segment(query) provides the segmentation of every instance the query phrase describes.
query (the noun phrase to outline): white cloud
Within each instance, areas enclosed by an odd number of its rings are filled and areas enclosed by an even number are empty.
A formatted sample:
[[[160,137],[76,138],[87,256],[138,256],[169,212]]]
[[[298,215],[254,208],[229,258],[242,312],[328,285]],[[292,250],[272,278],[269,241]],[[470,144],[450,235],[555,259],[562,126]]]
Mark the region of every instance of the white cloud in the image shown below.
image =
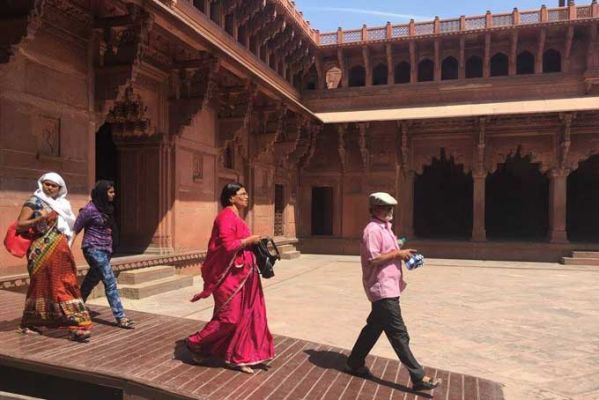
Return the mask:
[[[357,14],[379,16],[383,17],[404,19],[409,20],[409,19],[422,20],[431,20],[435,17],[425,16],[421,16],[406,14],[395,13],[391,12],[374,10],[368,9],[348,8],[338,7],[308,7],[305,9],[309,9],[317,11],[329,11],[351,13]]]

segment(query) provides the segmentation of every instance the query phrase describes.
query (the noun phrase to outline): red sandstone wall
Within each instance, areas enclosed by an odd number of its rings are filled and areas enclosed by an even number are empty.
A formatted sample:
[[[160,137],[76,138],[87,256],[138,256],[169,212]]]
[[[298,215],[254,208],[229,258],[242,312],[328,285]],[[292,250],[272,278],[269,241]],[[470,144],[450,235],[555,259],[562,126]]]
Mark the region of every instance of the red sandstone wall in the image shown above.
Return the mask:
[[[22,45],[10,63],[0,64],[0,232],[3,236],[8,225],[15,220],[23,203],[36,187],[36,179],[46,171],[55,171],[61,174],[67,182],[74,210],[78,210],[88,199],[88,183],[91,172],[90,157],[93,146],[90,142],[90,132],[94,132],[89,100],[87,47],[78,42],[58,37],[42,28],[34,40]],[[10,256],[2,246],[0,250],[0,273],[21,272],[25,270],[25,261]],[[80,252],[76,251],[77,261],[82,259]]]

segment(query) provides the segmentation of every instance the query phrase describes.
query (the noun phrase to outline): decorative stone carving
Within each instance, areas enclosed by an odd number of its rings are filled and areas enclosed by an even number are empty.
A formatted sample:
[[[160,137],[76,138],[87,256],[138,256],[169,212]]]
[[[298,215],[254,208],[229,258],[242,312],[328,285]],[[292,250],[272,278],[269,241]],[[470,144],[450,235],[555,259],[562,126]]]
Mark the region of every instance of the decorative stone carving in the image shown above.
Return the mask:
[[[23,10],[21,2],[15,2],[14,5],[10,3],[2,5],[4,15],[13,15],[16,17],[15,13],[21,12],[25,12],[19,23],[14,24],[9,35],[4,29],[0,38],[0,64],[10,62],[12,57],[16,54],[17,50],[24,42],[32,40],[38,30],[42,25],[46,7],[48,0],[37,0],[28,2],[29,5]],[[15,7],[15,10],[11,10],[11,6]]]
[[[202,154],[198,153],[194,153],[192,162],[193,164],[192,177],[192,181],[195,183],[201,182],[204,176],[203,167],[203,158]]]
[[[60,157],[61,153],[60,144],[61,140],[60,129],[60,119],[58,118],[50,117],[41,115],[36,118],[35,125],[35,130],[34,134],[36,138],[38,155],[53,157]]]
[[[150,118],[146,117],[147,108],[144,104],[140,95],[135,93],[132,86],[128,86],[125,90],[124,96],[120,100],[116,101],[106,117],[106,123],[110,124],[114,138],[123,138],[147,136],[151,136],[156,133],[154,128],[151,124]]]

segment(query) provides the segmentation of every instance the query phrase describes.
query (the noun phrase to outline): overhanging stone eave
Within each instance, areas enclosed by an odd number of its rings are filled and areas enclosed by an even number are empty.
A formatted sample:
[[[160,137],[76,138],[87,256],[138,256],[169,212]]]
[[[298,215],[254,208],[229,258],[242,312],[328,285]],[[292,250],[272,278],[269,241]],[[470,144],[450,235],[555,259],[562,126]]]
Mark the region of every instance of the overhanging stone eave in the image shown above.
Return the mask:
[[[376,121],[405,120],[428,119],[469,117],[482,116],[566,112],[599,110],[599,96],[586,96],[580,97],[553,99],[497,102],[483,103],[454,104],[434,106],[411,107],[384,109],[359,110],[315,113],[316,117],[326,124],[333,123],[365,122]]]

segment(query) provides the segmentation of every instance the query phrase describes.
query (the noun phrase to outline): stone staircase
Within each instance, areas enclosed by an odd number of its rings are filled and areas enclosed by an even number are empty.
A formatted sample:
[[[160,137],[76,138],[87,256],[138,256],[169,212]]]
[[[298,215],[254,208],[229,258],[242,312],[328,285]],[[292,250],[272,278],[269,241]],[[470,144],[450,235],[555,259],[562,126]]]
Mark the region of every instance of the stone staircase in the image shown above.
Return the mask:
[[[298,238],[275,237],[274,240],[276,244],[280,254],[282,260],[286,260],[293,259],[300,257],[301,253],[296,249],[296,245],[298,242]]]
[[[599,266],[599,252],[585,251],[572,251],[572,257],[562,257],[560,263],[567,265],[594,265]]]
[[[193,284],[193,277],[186,275],[178,275],[174,266],[161,265],[152,267],[144,268],[121,272],[118,277],[118,286],[121,297],[132,299],[139,299],[190,286]]]

